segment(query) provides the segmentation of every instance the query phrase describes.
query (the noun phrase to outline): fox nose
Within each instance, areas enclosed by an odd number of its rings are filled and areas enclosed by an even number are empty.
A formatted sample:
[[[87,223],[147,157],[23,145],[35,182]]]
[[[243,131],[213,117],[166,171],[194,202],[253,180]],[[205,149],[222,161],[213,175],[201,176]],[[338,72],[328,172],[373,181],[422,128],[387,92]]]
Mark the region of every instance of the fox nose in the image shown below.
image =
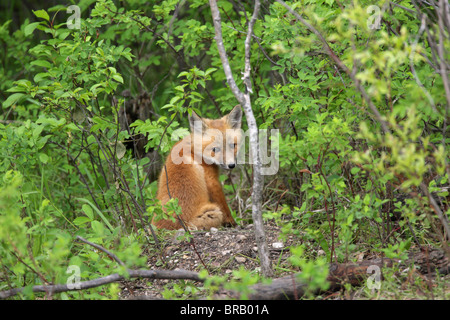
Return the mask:
[[[231,169],[232,169],[236,166],[235,165],[234,163],[230,163],[232,164],[228,164],[228,168]]]

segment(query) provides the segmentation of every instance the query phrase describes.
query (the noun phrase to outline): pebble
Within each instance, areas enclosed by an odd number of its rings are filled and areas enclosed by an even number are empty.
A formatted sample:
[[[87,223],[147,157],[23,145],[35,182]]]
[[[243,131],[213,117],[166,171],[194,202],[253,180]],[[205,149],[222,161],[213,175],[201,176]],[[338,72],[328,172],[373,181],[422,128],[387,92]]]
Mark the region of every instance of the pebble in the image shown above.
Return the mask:
[[[274,242],[273,244],[272,242],[272,247],[275,249],[280,249],[284,247],[283,243],[281,242]]]
[[[235,256],[235,260],[240,263],[244,263],[246,260],[246,258],[239,256]]]
[[[211,234],[215,234],[218,233],[218,229],[214,227],[211,227],[210,230]]]

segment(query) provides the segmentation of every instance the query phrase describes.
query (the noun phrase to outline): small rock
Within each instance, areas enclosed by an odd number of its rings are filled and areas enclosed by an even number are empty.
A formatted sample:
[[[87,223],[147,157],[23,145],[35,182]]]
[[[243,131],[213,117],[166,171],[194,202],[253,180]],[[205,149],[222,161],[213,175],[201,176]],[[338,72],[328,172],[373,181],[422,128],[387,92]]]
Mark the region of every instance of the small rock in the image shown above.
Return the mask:
[[[258,247],[257,246],[253,246],[255,247],[252,247],[253,252],[254,251],[258,251]]]
[[[325,251],[321,249],[317,251],[317,253],[320,257],[321,256],[325,255]]]
[[[247,239],[248,238],[244,235],[237,235],[237,240],[239,241],[243,241]]]
[[[240,263],[244,263],[246,260],[246,258],[240,256],[236,256],[235,259],[236,261]]]
[[[217,234],[218,233],[218,229],[214,227],[211,227],[210,231],[212,235],[213,234]]]
[[[221,252],[223,256],[227,255],[227,254],[231,253],[231,250],[225,250]]]
[[[284,246],[282,242],[274,242],[273,244],[272,242],[272,247],[275,249],[280,249],[284,247],[282,246]]]

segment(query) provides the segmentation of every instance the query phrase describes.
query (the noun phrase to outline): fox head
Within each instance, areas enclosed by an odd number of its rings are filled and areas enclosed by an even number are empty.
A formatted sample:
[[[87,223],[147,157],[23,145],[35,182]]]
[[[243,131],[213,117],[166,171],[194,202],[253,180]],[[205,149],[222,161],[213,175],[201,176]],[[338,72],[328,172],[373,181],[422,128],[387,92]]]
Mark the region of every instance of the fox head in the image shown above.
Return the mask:
[[[237,153],[240,145],[242,133],[241,128],[242,113],[241,106],[237,104],[229,114],[215,120],[202,118],[194,112],[189,118],[194,144],[194,155],[199,156],[201,152],[202,160],[209,164],[215,164],[225,169],[232,169],[236,166],[237,160]]]

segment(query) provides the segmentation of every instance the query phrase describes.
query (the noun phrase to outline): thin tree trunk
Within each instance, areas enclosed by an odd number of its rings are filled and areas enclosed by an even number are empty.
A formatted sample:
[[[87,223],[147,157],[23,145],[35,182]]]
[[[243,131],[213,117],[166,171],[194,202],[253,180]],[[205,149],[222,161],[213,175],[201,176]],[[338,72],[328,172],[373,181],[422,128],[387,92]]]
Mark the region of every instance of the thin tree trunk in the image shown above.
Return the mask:
[[[251,54],[251,42],[253,31],[253,27],[256,21],[260,6],[260,1],[256,0],[253,14],[248,26],[248,30],[245,45],[245,67],[242,79],[245,85],[245,93],[239,90],[234,79],[223,42],[220,13],[217,4],[216,0],[209,0],[210,4],[215,32],[215,38],[225,74],[229,86],[236,98],[243,108],[245,113],[250,134],[250,147],[252,156],[253,170],[252,201],[252,215],[254,226],[255,237],[257,244],[261,267],[262,274],[267,277],[273,276],[273,272],[272,268],[265,236],[262,218],[262,197],[264,181],[261,171],[261,166],[257,124],[252,109],[250,94],[252,93],[250,72],[251,72],[250,58]]]

